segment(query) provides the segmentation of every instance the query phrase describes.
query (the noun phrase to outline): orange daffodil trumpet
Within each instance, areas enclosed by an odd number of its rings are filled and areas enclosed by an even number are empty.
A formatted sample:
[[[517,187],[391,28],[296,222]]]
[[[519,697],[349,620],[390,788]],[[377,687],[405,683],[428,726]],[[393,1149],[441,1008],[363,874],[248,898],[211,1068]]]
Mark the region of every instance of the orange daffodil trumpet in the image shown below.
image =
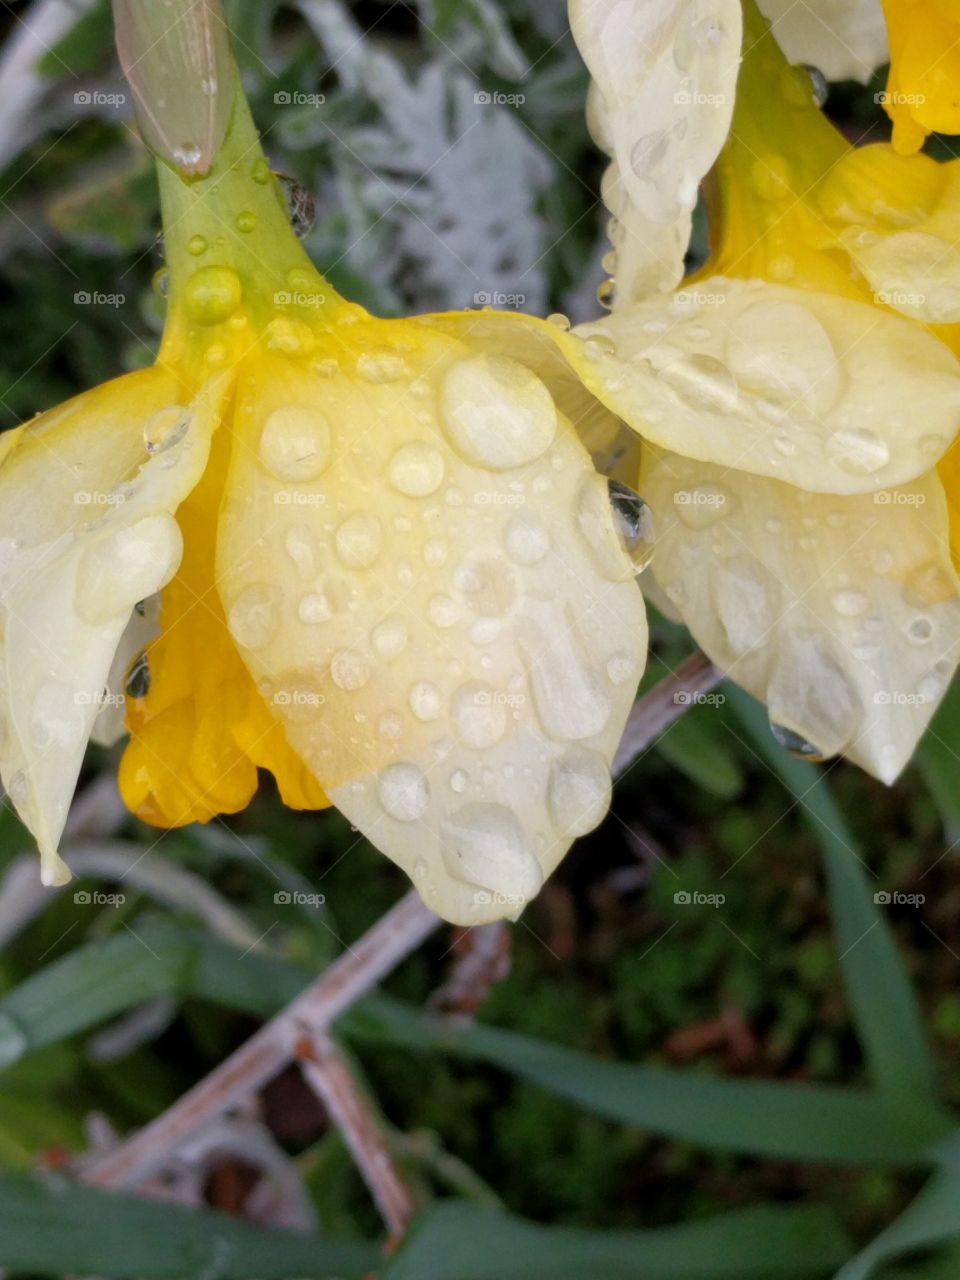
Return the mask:
[[[949,174],[928,160],[901,161],[886,147],[876,156],[852,150],[820,114],[806,71],[789,67],[756,11],[750,8],[733,122],[714,178],[714,254],[705,268],[672,297],[616,298],[610,318],[580,330],[606,348],[594,365],[624,417],[644,436],[639,485],[656,518],[659,540],[651,569],[657,584],[712,659],[767,705],[778,738],[801,754],[821,757],[843,753],[888,783],[901,771],[955,669],[960,641],[960,588],[951,555],[948,502],[937,467],[960,425],[960,369],[952,352],[933,332],[897,313],[898,296],[922,265],[925,280],[951,267]],[[935,305],[900,306],[908,315],[935,320],[953,316],[946,286]],[[933,226],[943,237],[939,267],[928,247]],[[879,282],[891,287],[891,297],[873,292]]]
[[[95,389],[3,436],[0,468],[3,732],[0,772],[14,805],[37,838],[48,884],[69,876],[56,850],[84,752],[112,679],[127,680],[130,735],[119,774],[128,806],[151,822],[171,826],[242,808],[255,788],[257,767],[271,769],[288,804],[316,808],[330,800],[413,879],[428,905],[466,925],[520,912],[575,838],[602,819],[610,799],[610,764],[646,658],[646,621],[635,576],[643,551],[643,504],[621,489],[613,507],[576,428],[610,430],[611,417],[562,356],[581,345],[547,322],[471,313],[386,322],[339,298],[313,267],[289,228],[282,195],[263,158],[216,14],[209,5],[183,5],[184,24],[137,26],[149,6],[117,4],[120,39],[147,139],[158,152],[170,300],[157,364]],[[154,625],[144,657],[132,659]]]

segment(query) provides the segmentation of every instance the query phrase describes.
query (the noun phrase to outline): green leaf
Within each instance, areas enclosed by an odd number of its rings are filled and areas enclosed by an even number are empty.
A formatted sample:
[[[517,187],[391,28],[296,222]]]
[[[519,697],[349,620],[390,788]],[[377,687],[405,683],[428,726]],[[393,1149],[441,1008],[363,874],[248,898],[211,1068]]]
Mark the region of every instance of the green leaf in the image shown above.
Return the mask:
[[[580,1280],[591,1275],[610,1280],[738,1280],[807,1280],[829,1274],[850,1252],[832,1214],[820,1207],[755,1207],[682,1225],[635,1231],[599,1232],[563,1227],[546,1227],[472,1204],[447,1202],[430,1209],[416,1221],[385,1273],[382,1280]]]
[[[147,921],[108,939],[83,945],[35,974],[0,999],[0,1067],[12,1064],[27,1052],[91,1028],[137,1004],[161,995],[197,996],[255,1015],[269,1016],[295,996],[306,985],[306,975],[292,966],[254,950],[242,955],[222,941],[192,929],[161,921]]]
[[[686,712],[658,737],[655,746],[657,752],[704,790],[723,799],[732,799],[742,790],[743,776],[738,762],[731,751],[729,738],[721,737],[723,730],[715,715],[713,707],[699,706]]]
[[[916,1165],[931,1162],[930,1144],[944,1136],[940,1117],[905,1115],[900,1107],[881,1094],[859,1089],[718,1078],[705,1073],[644,1066],[606,1060],[509,1031],[480,1025],[459,1027],[408,1008],[386,997],[371,995],[348,1012],[337,1025],[345,1035],[420,1051],[437,1050],[493,1064],[612,1120],[637,1125],[656,1133],[714,1148],[791,1159],[856,1164]]]
[[[186,1277],[216,1276],[220,1280],[287,1280],[292,1276],[307,1278],[360,1274],[378,1263],[379,1251],[374,1245],[328,1241],[317,1235],[259,1229],[220,1212],[190,1210],[180,1206],[130,1198],[81,1186],[61,1175],[44,1177],[0,1174],[0,1266],[58,1276],[81,1273],[112,1277],[138,1276],[143,1280],[182,1280]]]
[[[960,738],[960,682],[954,682],[943,698],[919,745],[915,759],[932,794],[950,839],[955,839],[960,832]]]
[[[827,785],[825,772],[791,756],[773,739],[764,709],[740,690],[730,686],[727,694],[761,756],[782,779],[820,846],[827,881],[838,950],[849,1005],[863,1048],[872,1080],[878,1089],[898,1100],[906,1112],[911,1109],[945,1117],[937,1101],[934,1066],[925,1035],[920,1011],[888,922],[875,901],[871,874]]]
[[[865,1280],[874,1274],[878,1265],[913,1250],[934,1247],[960,1234],[960,1168],[948,1167],[934,1173],[916,1197],[890,1226],[876,1237],[838,1272],[836,1280]]]

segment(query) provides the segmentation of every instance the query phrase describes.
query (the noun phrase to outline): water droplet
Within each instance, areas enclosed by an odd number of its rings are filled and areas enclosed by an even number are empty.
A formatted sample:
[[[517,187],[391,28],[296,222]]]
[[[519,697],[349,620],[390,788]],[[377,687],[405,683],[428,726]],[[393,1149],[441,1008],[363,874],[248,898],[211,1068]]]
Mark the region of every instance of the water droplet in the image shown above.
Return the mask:
[[[449,784],[452,790],[458,794],[462,794],[465,790],[468,784],[469,778],[467,772],[462,769],[456,769],[451,774],[449,780]]]
[[[912,643],[920,645],[928,643],[932,638],[935,632],[935,626],[932,620],[926,616],[921,616],[913,619],[908,625],[906,631],[908,638]]]
[[[370,666],[364,655],[353,649],[344,649],[336,652],[331,658],[330,675],[337,687],[347,692],[356,691],[368,682],[370,675]]]
[[[870,603],[868,597],[860,591],[853,589],[843,589],[835,592],[831,598],[832,605],[836,612],[845,617],[856,617],[866,611]]]
[[[192,256],[199,256],[206,252],[208,245],[206,238],[198,234],[191,237],[187,243],[187,251]]]
[[[865,428],[859,429],[844,429],[835,432],[826,439],[826,453],[843,470],[852,474],[872,474],[884,467],[888,463],[890,456],[889,446],[873,432]]]
[[[470,682],[460,687],[453,698],[453,718],[460,740],[468,747],[478,750],[485,750],[494,746],[504,735],[507,725],[507,707],[505,701],[488,685],[482,682]]]
[[[400,380],[408,371],[406,361],[400,356],[388,350],[384,349],[361,354],[357,360],[357,371],[360,377],[368,381],[378,383],[388,383]]]
[[[378,722],[378,732],[381,737],[389,741],[395,741],[401,738],[403,730],[403,724],[401,716],[396,712],[391,711],[383,713]]]
[[[437,594],[430,599],[427,606],[429,619],[435,626],[444,629],[454,626],[460,619],[460,609],[456,602],[449,596],[444,594]]]
[[[179,443],[187,433],[191,420],[190,410],[180,404],[174,404],[158,411],[149,418],[144,427],[144,443],[149,454],[161,453]]]
[[[345,565],[354,568],[362,568],[370,565],[378,558],[382,547],[382,527],[377,517],[358,512],[344,520],[336,530],[335,541],[337,553]]]
[[[394,454],[390,461],[388,473],[390,484],[399,492],[410,497],[424,497],[436,491],[442,482],[446,470],[442,454],[431,445],[421,442],[412,442],[400,447]]]
[[[840,366],[829,334],[819,320],[801,303],[777,301],[754,303],[728,323],[727,362],[741,389],[792,411],[803,409],[811,413],[822,413],[831,407],[840,394],[841,384]]]
[[[542,381],[521,363],[508,357],[477,354],[455,361],[445,372],[441,390],[441,409],[446,429],[454,445],[468,461],[493,470],[501,470],[528,464],[540,456],[553,442],[557,425],[557,413],[551,394]]]
[[[607,310],[612,310],[614,305],[616,290],[616,282],[612,277],[608,277],[597,287],[596,296],[598,302],[600,306]]]
[[[546,733],[557,740],[578,740],[594,736],[604,730],[610,715],[610,703],[597,672],[589,665],[568,619],[557,609],[547,630],[530,618],[522,618],[517,625],[517,638],[532,690],[535,709]]]
[[[272,640],[277,633],[280,624],[279,607],[282,591],[274,584],[253,583],[244,588],[229,607],[228,626],[231,634],[240,646],[253,650],[262,648]]]
[[[546,555],[550,548],[550,538],[542,523],[532,514],[525,512],[517,512],[510,519],[504,531],[504,543],[506,551],[513,561],[521,565],[530,565],[538,563]]]
[[[781,725],[771,723],[770,728],[775,740],[794,757],[815,763],[819,763],[828,758],[820,750],[797,733]]]
[[[263,156],[258,156],[254,162],[251,170],[251,174],[254,181],[263,186],[270,181],[271,173],[269,166]]]
[[[424,722],[429,722],[438,718],[442,709],[442,701],[440,692],[436,685],[426,680],[422,680],[415,683],[411,688],[408,695],[408,704],[415,717]]]
[[[197,144],[188,142],[171,147],[171,156],[176,166],[188,174],[198,173],[203,159],[203,149]]]
[[[162,267],[153,273],[151,284],[154,292],[164,299],[167,298],[169,291],[169,272],[166,267]]]
[[[546,317],[548,322],[563,331],[568,331],[571,327],[571,322],[569,318],[562,313],[552,313]]]
[[[380,775],[378,792],[380,802],[386,813],[398,821],[409,822],[421,819],[429,804],[429,785],[423,773],[416,765],[409,763],[398,763],[388,766]]]
[[[669,134],[664,130],[657,130],[641,137],[633,144],[630,154],[630,165],[636,175],[642,178],[649,178],[652,171],[661,165],[666,155],[669,145]]]
[[[638,679],[638,665],[634,656],[626,652],[621,652],[613,655],[608,659],[607,666],[608,677],[613,684],[619,686],[629,681]]]
[[[470,641],[474,644],[480,646],[492,643],[500,636],[503,628],[503,621],[497,617],[479,617],[471,624],[469,632]]]
[[[256,214],[248,210],[244,210],[237,215],[236,222],[237,229],[242,233],[249,233],[256,229],[258,219]]]
[[[630,559],[635,573],[641,572],[650,562],[654,551],[655,535],[652,512],[642,498],[625,484],[615,480],[609,480],[607,484],[611,512],[616,533],[624,550]]]
[[[266,326],[263,332],[263,339],[267,349],[290,356],[305,356],[311,352],[315,344],[315,336],[309,326],[299,320],[285,316],[272,319]]]
[[[549,777],[547,798],[551,816],[556,827],[562,834],[573,837],[581,836],[592,830],[601,822],[609,807],[612,786],[610,773],[605,759],[599,753],[584,749],[575,749],[567,752],[552,764]]]
[[[664,365],[659,371],[661,379],[674,389],[683,400],[694,408],[724,413],[733,411],[740,401],[736,380],[728,367],[715,357],[702,353],[693,353]]]
[[[403,652],[409,642],[409,634],[406,624],[398,618],[387,618],[375,626],[371,634],[371,642],[375,651],[382,660],[386,662],[392,661]]]
[[[304,581],[311,581],[316,577],[317,571],[315,544],[311,530],[302,526],[294,526],[287,531],[284,542],[286,552],[297,568],[300,576]]]
[[[542,871],[528,844],[516,815],[508,807],[491,803],[470,803],[443,821],[441,828],[441,840],[444,862],[450,874],[462,881],[489,890],[515,903],[518,913],[527,900],[537,893],[542,883]]]
[[[264,424],[259,441],[259,455],[265,466],[279,479],[297,483],[307,482],[316,479],[325,469],[330,461],[331,443],[330,425],[325,415],[316,408],[303,405],[287,405],[272,411]]]
[[[332,616],[332,609],[326,596],[321,592],[311,592],[302,596],[298,605],[298,617],[306,624],[317,624],[329,620]]]
[[[813,100],[817,107],[822,108],[826,103],[829,96],[829,86],[826,76],[817,66],[810,64],[802,64],[802,68],[807,74],[809,78]]]
[[[186,289],[186,306],[191,318],[199,323],[209,325],[227,320],[239,308],[242,297],[242,285],[235,271],[225,267],[208,266],[199,269],[190,277]]]
[[[127,670],[124,687],[124,691],[127,697],[134,699],[140,699],[146,697],[149,693],[151,681],[148,652],[144,650],[137,655]]]
[[[448,552],[446,542],[441,537],[432,537],[424,544],[422,553],[425,564],[433,568],[441,567],[446,561]]]

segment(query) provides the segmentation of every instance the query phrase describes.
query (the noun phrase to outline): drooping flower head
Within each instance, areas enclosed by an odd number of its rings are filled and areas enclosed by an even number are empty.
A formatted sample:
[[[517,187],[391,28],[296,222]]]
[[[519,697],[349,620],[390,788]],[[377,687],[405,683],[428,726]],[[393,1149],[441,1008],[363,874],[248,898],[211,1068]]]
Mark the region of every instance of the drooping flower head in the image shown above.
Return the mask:
[[[519,317],[461,314],[385,322],[338,297],[309,261],[288,225],[283,195],[261,151],[213,6],[183,5],[183,25],[165,25],[141,3],[118,5],[122,47],[148,143],[158,152],[169,297],[163,342],[155,365],[86,393],[4,437],[0,485],[3,633],[0,654],[5,721],[0,773],[20,814],[38,837],[46,881],[59,882],[67,872],[55,853],[87,741],[110,681],[127,682],[129,740],[119,774],[129,807],[149,821],[169,827],[242,808],[255,788],[258,767],[272,771],[288,804],[311,809],[330,799],[414,880],[430,907],[463,924],[519,913],[575,837],[600,821],[610,798],[609,766],[645,660],[646,626],[631,550],[641,539],[640,512],[628,494],[615,511],[577,430],[611,430],[612,418],[563,359],[556,326]]]

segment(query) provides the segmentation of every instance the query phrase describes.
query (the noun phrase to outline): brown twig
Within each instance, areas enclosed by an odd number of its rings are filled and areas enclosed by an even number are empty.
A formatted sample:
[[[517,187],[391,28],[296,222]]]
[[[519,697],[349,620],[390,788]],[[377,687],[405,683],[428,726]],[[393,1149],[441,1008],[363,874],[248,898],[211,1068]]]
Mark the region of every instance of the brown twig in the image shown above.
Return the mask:
[[[169,1109],[112,1152],[87,1167],[83,1178],[92,1185],[117,1188],[134,1186],[162,1166],[184,1140],[202,1124],[242,1102],[292,1060],[305,1027],[314,1035],[324,1032],[331,1022],[418,946],[440,924],[439,918],[427,909],[413,889],[340,957],[306,990]]]
[[[323,1103],[330,1118],[336,1125],[371,1193],[394,1242],[401,1238],[416,1209],[415,1199],[404,1180],[387,1143],[377,1116],[356,1080],[345,1056],[328,1034],[323,1032],[304,1036],[296,1050],[305,1079]]]
[[[664,729],[696,703],[697,699],[711,690],[724,676],[702,652],[698,651],[682,661],[673,673],[659,682],[635,703],[628,718],[621,741],[613,760],[612,773],[615,778],[621,776]]]

